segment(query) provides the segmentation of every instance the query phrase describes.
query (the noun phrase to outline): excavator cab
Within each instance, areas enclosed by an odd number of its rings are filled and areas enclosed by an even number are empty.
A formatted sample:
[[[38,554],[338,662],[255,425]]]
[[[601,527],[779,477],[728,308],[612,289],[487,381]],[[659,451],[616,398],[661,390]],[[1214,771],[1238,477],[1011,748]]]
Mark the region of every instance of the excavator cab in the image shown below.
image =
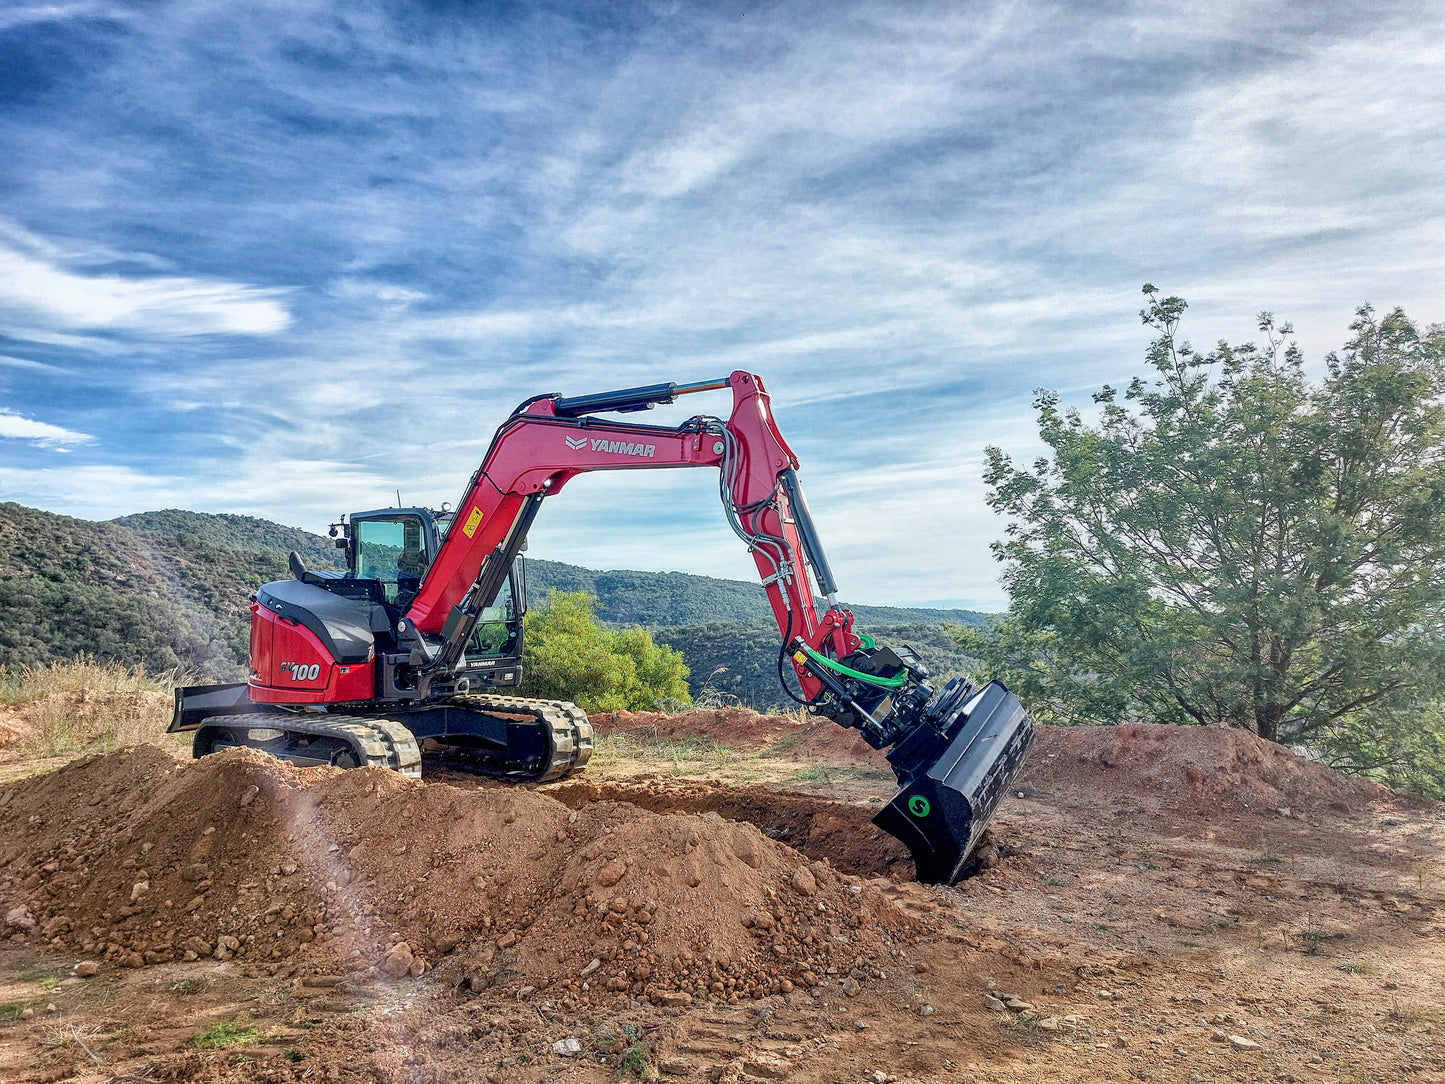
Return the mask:
[[[419,590],[421,582],[440,545],[437,520],[428,509],[408,508],[356,513],[350,517],[347,551],[351,577],[358,580],[373,580],[380,584],[386,601],[404,613]]]
[[[427,508],[407,507],[351,513],[346,524],[338,525],[338,545],[346,546],[349,580],[374,584],[385,603],[403,615],[411,605],[455,517],[451,511],[436,514]],[[470,684],[508,687],[519,683],[526,602],[524,560],[519,554],[491,604],[482,609],[459,668],[474,679]]]

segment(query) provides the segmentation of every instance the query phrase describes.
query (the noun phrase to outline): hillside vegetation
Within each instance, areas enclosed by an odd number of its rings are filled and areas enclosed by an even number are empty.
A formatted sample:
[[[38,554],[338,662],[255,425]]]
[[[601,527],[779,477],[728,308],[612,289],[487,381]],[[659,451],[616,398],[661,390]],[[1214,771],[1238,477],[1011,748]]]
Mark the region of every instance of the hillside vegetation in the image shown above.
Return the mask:
[[[290,576],[285,555],[294,548],[312,568],[337,567],[339,554],[328,538],[254,517],[171,510],[141,513],[100,524],[9,504],[0,507],[0,667],[42,666],[82,655],[146,667],[152,674],[182,668],[196,681],[230,681],[243,679],[248,646],[250,596],[261,583]],[[539,604],[553,590],[585,592],[597,598],[597,617],[613,628],[640,626],[683,654],[692,673],[689,683],[693,695],[707,691],[761,709],[787,703],[776,677],[778,638],[761,588],[755,584],[678,573],[600,572],[545,560],[528,561],[529,594]],[[967,660],[943,631],[948,624],[983,624],[984,616],[967,611],[855,606],[859,622],[884,643],[909,642],[938,673],[957,671]]]

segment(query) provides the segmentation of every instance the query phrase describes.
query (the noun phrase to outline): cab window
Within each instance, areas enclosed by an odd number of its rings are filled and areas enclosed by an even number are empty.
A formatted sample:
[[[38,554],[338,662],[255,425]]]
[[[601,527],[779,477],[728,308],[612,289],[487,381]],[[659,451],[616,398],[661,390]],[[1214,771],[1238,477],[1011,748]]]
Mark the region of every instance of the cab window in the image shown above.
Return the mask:
[[[402,606],[407,605],[416,594],[429,563],[422,523],[416,516],[399,516],[380,519],[369,519],[354,523],[356,574],[357,578],[376,579],[382,583],[388,601]]]
[[[474,633],[467,647],[467,656],[472,657],[494,657],[512,654],[515,648],[516,612],[509,579],[503,583],[492,606],[483,609]]]

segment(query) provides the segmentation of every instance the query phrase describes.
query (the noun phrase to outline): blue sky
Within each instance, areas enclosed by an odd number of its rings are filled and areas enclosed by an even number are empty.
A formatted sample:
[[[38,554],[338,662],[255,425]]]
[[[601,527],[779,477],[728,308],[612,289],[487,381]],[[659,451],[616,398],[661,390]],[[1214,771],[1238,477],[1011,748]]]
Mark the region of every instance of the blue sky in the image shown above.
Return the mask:
[[[318,530],[344,510],[456,499],[500,420],[521,398],[756,371],[768,382],[846,600],[1001,606],[980,464],[986,443],[1032,457],[1031,389],[1055,387],[1071,402],[1140,370],[1148,336],[1137,317],[1146,280],[1191,301],[1186,332],[1196,342],[1249,339],[1261,308],[1293,321],[1311,360],[1343,341],[1355,305],[1402,306],[1422,323],[1445,319],[1445,9],[1433,4],[828,3],[722,4],[248,3],[0,2],[0,499],[95,519],[162,507],[251,514]],[[715,478],[694,470],[588,477],[548,504],[533,533],[532,554],[597,567],[658,568],[750,579],[752,567],[716,509]],[[646,418],[660,424],[729,405],[718,396],[692,398]]]

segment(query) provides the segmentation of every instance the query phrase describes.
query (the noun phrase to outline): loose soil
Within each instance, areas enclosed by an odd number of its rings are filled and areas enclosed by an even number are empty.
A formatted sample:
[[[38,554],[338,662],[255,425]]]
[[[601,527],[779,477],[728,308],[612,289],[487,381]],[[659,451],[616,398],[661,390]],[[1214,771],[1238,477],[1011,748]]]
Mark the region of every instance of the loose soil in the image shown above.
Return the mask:
[[[0,978],[0,1080],[491,1081],[657,1079],[819,1082],[995,1080],[1445,1080],[1445,809],[1330,772],[1243,732],[1146,726],[1045,731],[992,826],[991,865],[954,889],[917,885],[905,849],[870,823],[893,789],[882,756],[828,722],[723,711],[598,718],[599,752],[583,775],[541,788],[510,788],[428,761],[421,784],[380,770],[298,769],[240,749],[188,763],[155,746],[134,746],[0,784]]]

